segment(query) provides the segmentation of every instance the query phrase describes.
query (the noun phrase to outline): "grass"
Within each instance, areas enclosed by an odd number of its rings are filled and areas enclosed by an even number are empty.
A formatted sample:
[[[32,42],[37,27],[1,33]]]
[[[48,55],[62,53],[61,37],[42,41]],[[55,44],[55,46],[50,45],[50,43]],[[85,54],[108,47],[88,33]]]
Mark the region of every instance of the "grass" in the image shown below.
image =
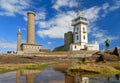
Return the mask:
[[[102,65],[102,64],[110,66],[117,68],[120,68],[120,62],[109,62],[103,63],[101,62],[97,64]]]
[[[120,62],[109,62],[105,63],[80,63],[79,65],[75,66],[72,67],[67,70],[68,73],[73,74],[87,74],[85,73],[94,74],[92,73],[97,74],[115,74],[120,73],[120,69],[118,69],[118,66],[120,68]]]
[[[19,70],[23,69],[28,70],[41,70],[46,68],[50,65],[48,64],[3,64],[5,65],[0,65],[0,73],[5,73],[6,72]]]
[[[13,71],[11,69],[1,68],[0,69],[0,73],[4,73],[6,72]]]
[[[46,64],[43,64],[41,65],[29,65],[24,67],[23,69],[34,70],[36,70],[41,69],[39,70],[44,69],[50,65]]]

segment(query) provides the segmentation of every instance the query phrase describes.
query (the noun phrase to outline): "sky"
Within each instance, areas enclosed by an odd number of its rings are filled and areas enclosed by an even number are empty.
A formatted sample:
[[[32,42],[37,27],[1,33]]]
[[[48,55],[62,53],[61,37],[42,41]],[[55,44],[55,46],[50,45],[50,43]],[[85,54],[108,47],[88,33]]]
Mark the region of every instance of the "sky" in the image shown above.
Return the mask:
[[[96,41],[100,44],[100,48],[101,50],[105,49],[105,45],[104,41],[107,39],[110,39],[111,43],[110,42],[110,47],[111,49],[117,46],[120,46],[120,30],[119,32],[120,26],[120,0],[0,0],[0,52],[13,51],[15,51],[17,46],[17,33],[18,29],[21,29],[22,35],[22,43],[26,43],[27,31],[27,13],[28,11],[32,11],[36,13],[35,22],[35,40],[36,44],[41,44],[43,48],[47,48],[52,50],[56,47],[64,45],[64,33],[68,32],[69,31],[73,31],[73,27],[71,25],[71,20],[75,18],[76,16],[76,9],[78,2],[79,4],[79,11],[83,13],[84,13],[87,18],[89,23],[88,28],[88,39],[89,43],[92,43]]]

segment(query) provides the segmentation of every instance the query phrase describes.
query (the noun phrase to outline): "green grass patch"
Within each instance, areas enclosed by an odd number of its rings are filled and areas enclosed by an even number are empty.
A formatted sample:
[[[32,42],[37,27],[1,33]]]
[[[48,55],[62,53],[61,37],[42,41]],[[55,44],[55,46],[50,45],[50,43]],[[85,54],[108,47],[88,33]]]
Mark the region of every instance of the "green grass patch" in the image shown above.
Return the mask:
[[[0,68],[0,73],[3,73],[13,71],[24,69],[25,70],[41,70],[46,68],[50,65],[48,64],[34,64],[22,65],[18,65],[20,64],[9,67],[6,67],[6,66],[2,68]]]
[[[46,64],[43,64],[41,65],[29,65],[24,67],[23,69],[34,70],[39,70],[37,69],[41,70],[44,69],[50,65]]]
[[[0,73],[4,73],[6,72],[13,71],[11,69],[1,68],[0,69]]]

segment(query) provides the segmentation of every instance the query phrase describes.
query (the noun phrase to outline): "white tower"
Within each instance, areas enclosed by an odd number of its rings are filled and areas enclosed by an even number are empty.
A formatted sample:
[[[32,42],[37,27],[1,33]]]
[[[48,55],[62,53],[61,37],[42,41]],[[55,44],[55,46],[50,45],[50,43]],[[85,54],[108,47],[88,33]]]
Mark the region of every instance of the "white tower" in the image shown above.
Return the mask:
[[[19,28],[17,35],[17,51],[20,51],[21,49],[21,30]]]
[[[80,14],[78,14],[77,17],[72,20],[72,25],[74,29],[73,30],[73,34],[74,38],[73,42],[80,45],[81,47],[81,49],[85,49],[88,43],[88,34],[87,27],[88,23],[87,19],[84,15]]]

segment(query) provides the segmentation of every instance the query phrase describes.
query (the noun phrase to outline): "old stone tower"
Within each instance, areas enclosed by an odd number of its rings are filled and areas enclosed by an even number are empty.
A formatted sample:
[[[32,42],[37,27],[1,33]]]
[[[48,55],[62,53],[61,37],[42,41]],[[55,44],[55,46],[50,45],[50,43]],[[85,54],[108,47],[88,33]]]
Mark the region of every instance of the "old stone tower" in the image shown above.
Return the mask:
[[[34,38],[35,39],[34,33],[35,29],[34,27],[35,25],[34,26],[35,20],[35,13],[31,11],[27,13],[28,19],[28,24],[27,37],[27,44],[35,44]]]
[[[20,44],[21,46],[21,30],[19,28],[17,35],[17,51],[20,51],[21,49]]]

